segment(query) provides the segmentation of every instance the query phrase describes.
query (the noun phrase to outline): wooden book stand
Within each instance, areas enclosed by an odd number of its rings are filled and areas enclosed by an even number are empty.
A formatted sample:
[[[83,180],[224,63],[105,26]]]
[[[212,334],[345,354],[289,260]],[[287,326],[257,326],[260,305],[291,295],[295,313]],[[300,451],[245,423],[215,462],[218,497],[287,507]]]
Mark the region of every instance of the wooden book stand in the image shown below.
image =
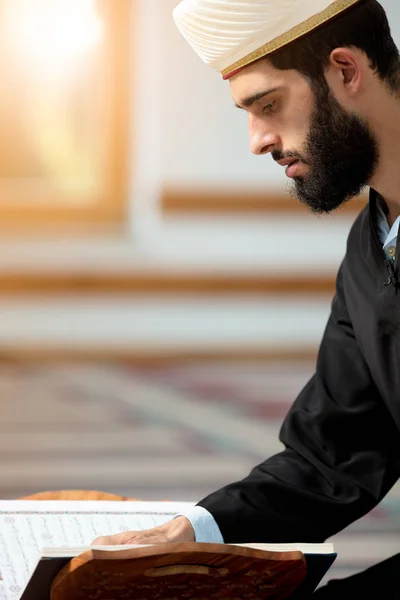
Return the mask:
[[[302,584],[306,574],[306,562],[301,552],[277,553],[217,544],[185,543],[168,543],[150,547],[113,551],[93,550],[85,553],[74,559],[55,577],[51,590],[51,600],[204,600],[212,598],[218,600],[246,600],[287,599]]]

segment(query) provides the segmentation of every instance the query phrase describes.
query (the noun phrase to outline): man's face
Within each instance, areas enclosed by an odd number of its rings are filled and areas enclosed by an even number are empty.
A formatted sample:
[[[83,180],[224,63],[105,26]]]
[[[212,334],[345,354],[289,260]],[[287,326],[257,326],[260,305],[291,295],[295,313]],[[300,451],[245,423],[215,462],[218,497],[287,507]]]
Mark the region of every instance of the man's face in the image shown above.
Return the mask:
[[[342,108],[331,93],[327,84],[312,88],[309,82],[296,71],[281,71],[273,68],[267,60],[257,62],[242,70],[231,79],[231,92],[237,106],[246,110],[248,114],[251,151],[257,154],[271,153],[274,160],[286,168],[286,175],[293,180],[293,193],[315,213],[330,212],[351,198],[359,194],[364,186],[370,181],[378,165],[379,153],[377,141],[364,120]]]

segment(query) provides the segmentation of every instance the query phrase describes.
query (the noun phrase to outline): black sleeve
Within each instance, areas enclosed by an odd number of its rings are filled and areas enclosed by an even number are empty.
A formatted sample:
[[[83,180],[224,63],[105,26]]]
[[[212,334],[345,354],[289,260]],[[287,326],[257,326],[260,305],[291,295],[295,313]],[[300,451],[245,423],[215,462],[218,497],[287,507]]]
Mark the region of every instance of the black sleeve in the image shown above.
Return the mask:
[[[316,373],[297,398],[283,424],[280,434],[285,450],[255,467],[244,480],[227,486],[209,496],[199,503],[213,515],[226,542],[321,542],[365,514],[379,502],[399,477],[399,436],[390,415],[381,399],[358,347],[345,304],[342,267],[337,280],[337,288],[331,313],[319,352]]]

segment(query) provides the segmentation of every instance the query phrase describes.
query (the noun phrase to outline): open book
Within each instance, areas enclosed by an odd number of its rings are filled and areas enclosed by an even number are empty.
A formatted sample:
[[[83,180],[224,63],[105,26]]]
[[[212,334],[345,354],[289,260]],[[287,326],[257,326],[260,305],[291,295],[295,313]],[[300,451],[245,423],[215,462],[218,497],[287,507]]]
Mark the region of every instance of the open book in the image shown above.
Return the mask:
[[[89,551],[90,559],[109,556],[114,558],[126,556],[120,553],[131,549],[135,553],[156,554],[150,547],[123,547],[94,549],[89,546],[97,536],[108,535],[129,530],[142,530],[151,528],[170,520],[174,515],[182,511],[189,503],[169,502],[120,502],[0,501],[0,600],[50,600],[50,589],[55,577],[75,557]],[[322,578],[336,557],[332,544],[250,544],[234,545],[240,560],[245,556],[248,565],[247,548],[252,548],[254,556],[265,559],[276,558],[300,558],[295,551],[302,552],[307,589],[314,589]],[[225,551],[229,554],[230,545],[187,544],[187,550],[211,548],[222,555]],[[167,545],[162,544],[151,548],[156,549]],[[178,598],[179,594],[174,592],[171,597]],[[300,565],[299,561],[293,564]]]

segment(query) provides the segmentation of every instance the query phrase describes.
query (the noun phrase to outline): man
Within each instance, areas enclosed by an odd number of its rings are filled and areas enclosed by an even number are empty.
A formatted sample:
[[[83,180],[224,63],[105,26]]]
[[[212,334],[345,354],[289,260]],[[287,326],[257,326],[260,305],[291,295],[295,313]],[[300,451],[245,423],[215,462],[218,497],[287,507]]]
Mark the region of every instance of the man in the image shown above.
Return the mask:
[[[383,8],[374,0],[183,0],[174,13],[178,27],[199,55],[228,79],[235,105],[247,112],[252,152],[269,155],[285,168],[299,199],[317,213],[328,213],[358,194],[366,184],[371,187],[369,205],[360,213],[349,235],[347,252],[338,274],[336,294],[318,357],[316,374],[300,394],[286,418],[279,436],[286,449],[253,469],[249,476],[206,497],[196,508],[166,524],[146,532],[130,532],[96,541],[103,543],[147,543],[168,541],[261,542],[321,542],[373,509],[400,477],[400,285],[397,234],[400,217],[400,61]],[[364,598],[400,598],[400,554],[362,574],[330,584],[315,593],[318,598],[336,598],[341,594],[358,594]]]

